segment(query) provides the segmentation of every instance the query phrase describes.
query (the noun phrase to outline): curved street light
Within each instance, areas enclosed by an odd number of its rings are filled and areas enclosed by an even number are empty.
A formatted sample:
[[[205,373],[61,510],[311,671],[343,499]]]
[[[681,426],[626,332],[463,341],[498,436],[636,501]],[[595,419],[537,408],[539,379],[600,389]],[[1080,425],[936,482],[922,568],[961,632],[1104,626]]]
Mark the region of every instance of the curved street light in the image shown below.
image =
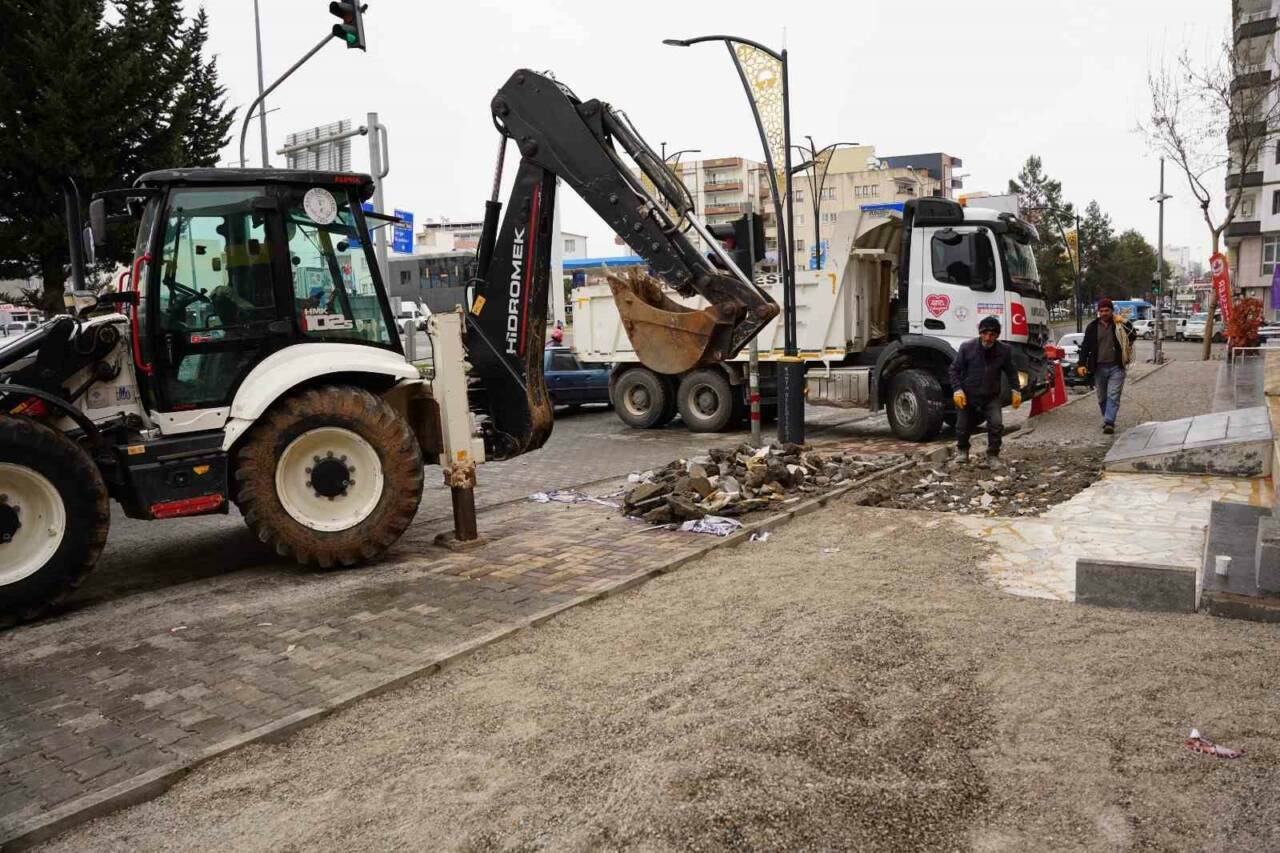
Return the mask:
[[[687,47],[706,42],[721,42],[725,44],[746,93],[763,147],[772,190],[775,216],[779,226],[778,253],[783,282],[784,355],[778,360],[778,394],[779,404],[778,437],[780,442],[802,443],[804,439],[804,364],[798,353],[796,326],[794,218],[791,184],[791,156],[790,113],[787,50],[775,51],[751,39],[725,34],[714,34],[685,39],[663,38],[664,46]],[[735,44],[747,46],[776,61],[781,87],[782,134],[781,151],[783,164],[776,164],[757,98],[740,57],[734,48]],[[779,170],[786,181],[785,194],[778,184]],[[786,199],[784,221],[782,198]]]
[[[857,147],[861,144],[857,142],[834,142],[818,150],[811,135],[805,135],[809,143],[808,149],[801,145],[791,146],[807,155],[808,160],[792,169],[792,173],[798,173],[811,168],[814,173],[810,180],[813,193],[812,203],[814,215],[814,248],[818,270],[824,267],[825,257],[820,238],[820,208],[821,196],[829,170],[830,163],[835,150],[840,147]]]

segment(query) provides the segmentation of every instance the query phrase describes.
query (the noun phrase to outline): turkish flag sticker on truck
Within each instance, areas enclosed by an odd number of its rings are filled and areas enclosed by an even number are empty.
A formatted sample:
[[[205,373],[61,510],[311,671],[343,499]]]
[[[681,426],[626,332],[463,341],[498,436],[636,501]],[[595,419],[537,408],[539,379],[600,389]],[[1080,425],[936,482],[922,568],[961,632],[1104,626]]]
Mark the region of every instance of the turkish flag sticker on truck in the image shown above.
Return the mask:
[[[934,293],[927,296],[925,300],[925,307],[932,316],[936,317],[940,317],[948,311],[951,302],[950,295]]]
[[[1010,308],[1011,334],[1025,336],[1029,334],[1029,329],[1026,311],[1023,305],[1012,301]]]

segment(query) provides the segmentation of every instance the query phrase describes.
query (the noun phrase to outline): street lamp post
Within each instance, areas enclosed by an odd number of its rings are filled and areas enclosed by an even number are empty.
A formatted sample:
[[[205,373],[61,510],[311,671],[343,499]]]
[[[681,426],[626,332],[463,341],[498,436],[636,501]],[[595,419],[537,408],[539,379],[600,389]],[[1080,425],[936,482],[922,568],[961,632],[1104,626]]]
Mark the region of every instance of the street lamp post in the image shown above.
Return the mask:
[[[1164,203],[1173,196],[1164,192],[1164,157],[1160,161],[1160,191],[1149,199],[1158,203],[1159,210],[1156,285],[1157,290],[1156,299],[1156,320],[1153,335],[1153,363],[1159,365],[1163,360],[1162,348],[1163,328],[1163,302],[1165,294],[1163,287],[1163,254],[1164,250],[1163,237],[1164,215]]]
[[[830,161],[836,148],[843,146],[856,147],[860,144],[856,142],[838,142],[829,144],[818,150],[811,136],[805,135],[809,142],[809,148],[798,145],[792,147],[807,155],[807,161],[795,167],[793,171],[798,173],[812,167],[813,174],[810,179],[810,188],[813,193],[812,203],[814,215],[814,241],[816,265],[819,270],[824,267],[825,256],[820,237],[821,197],[829,171]],[[828,155],[823,161],[818,159],[824,154]]]
[[[784,191],[778,185],[779,171],[785,181],[785,239],[779,239],[779,257],[783,281],[784,354],[779,360],[778,381],[779,416],[778,423],[778,440],[783,443],[802,443],[804,439],[804,417],[803,404],[804,364],[798,353],[796,325],[794,220],[794,207],[791,189],[791,142],[788,67],[787,50],[775,51],[757,42],[742,37],[719,34],[686,39],[664,39],[663,43],[670,46],[686,47],[705,42],[723,41],[737,70],[753,114],[769,168],[776,217],[782,230],[784,220],[782,199]]]

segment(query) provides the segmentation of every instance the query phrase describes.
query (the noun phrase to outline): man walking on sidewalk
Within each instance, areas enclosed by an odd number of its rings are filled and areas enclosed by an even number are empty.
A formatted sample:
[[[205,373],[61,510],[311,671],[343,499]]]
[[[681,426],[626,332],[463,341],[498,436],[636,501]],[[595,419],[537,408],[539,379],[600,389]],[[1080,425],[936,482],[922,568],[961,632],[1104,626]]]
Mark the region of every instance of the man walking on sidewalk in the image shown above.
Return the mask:
[[[1112,300],[1104,297],[1097,302],[1097,318],[1086,327],[1079,354],[1078,375],[1082,377],[1093,373],[1096,397],[1103,419],[1103,433],[1112,434],[1118,413],[1127,367],[1131,360],[1136,333],[1127,319],[1115,317]]]
[[[950,369],[953,400],[957,410],[957,461],[962,464],[969,462],[970,434],[986,419],[988,443],[985,459],[988,465],[998,466],[1003,430],[1002,407],[1002,376],[1007,378],[1012,392],[1012,405],[1016,410],[1022,402],[1010,346],[999,341],[1002,326],[995,316],[986,316],[980,321],[978,338],[967,341],[961,345]]]

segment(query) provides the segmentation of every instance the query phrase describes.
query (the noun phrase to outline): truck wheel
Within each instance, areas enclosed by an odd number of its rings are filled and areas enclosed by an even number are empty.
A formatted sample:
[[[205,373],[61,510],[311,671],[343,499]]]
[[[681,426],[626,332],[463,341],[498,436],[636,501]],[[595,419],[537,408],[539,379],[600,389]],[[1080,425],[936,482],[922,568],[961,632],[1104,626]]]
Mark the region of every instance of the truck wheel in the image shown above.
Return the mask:
[[[722,371],[711,369],[700,369],[687,374],[680,382],[676,396],[677,407],[683,421],[692,432],[721,432],[733,422],[737,410],[731,385]]]
[[[941,385],[935,376],[922,369],[907,369],[893,376],[890,383],[890,393],[886,408],[889,421],[895,435],[908,441],[926,441],[938,436],[943,424],[944,403]]]
[[[32,619],[49,607],[65,599],[88,575],[106,542],[110,520],[108,492],[97,466],[83,449],[56,430],[26,418],[0,417],[0,628]]]
[[[306,391],[276,404],[252,429],[236,460],[237,503],[250,529],[281,556],[291,556],[303,565],[349,566],[375,558],[397,541],[417,512],[424,485],[422,453],[408,424],[386,402],[361,387],[328,386]]]
[[[641,367],[625,371],[614,383],[611,396],[613,405],[620,419],[629,426],[642,429],[656,428],[668,423],[675,414],[675,404],[669,383],[649,369]]]

